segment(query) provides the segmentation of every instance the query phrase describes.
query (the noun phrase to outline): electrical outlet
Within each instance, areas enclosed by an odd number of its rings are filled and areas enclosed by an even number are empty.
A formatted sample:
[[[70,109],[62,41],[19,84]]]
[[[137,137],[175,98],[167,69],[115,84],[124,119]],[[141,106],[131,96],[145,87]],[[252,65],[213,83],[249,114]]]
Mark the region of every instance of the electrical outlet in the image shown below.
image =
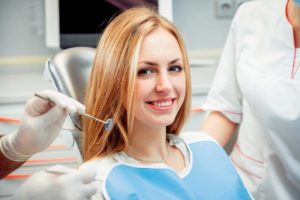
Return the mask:
[[[215,13],[216,17],[221,18],[226,18],[233,17],[233,16],[235,12],[235,4],[234,0],[215,0]]]

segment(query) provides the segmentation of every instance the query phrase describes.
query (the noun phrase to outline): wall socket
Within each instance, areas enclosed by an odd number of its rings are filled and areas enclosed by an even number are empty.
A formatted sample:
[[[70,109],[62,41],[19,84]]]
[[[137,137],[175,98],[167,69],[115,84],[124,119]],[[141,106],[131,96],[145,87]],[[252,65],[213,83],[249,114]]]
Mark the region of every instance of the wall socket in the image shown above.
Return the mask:
[[[215,11],[216,17],[221,18],[226,18],[233,17],[235,10],[235,4],[234,0],[215,0]]]
[[[236,11],[240,5],[249,0],[215,0],[214,5],[215,3],[215,14],[217,18],[229,18],[233,17]]]

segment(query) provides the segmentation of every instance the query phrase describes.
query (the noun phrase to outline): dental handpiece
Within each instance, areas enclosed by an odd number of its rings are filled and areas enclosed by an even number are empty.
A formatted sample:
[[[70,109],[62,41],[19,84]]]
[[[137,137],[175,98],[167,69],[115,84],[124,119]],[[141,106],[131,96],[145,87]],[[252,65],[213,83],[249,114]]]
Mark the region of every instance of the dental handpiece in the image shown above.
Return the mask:
[[[113,130],[112,129],[114,125],[114,122],[112,118],[109,118],[105,121],[97,118],[91,115],[84,112],[76,112],[79,114],[85,117],[92,119],[96,121],[104,124],[104,129],[107,131]],[[35,96],[42,99],[47,101],[55,105],[55,102],[49,98],[36,93],[34,93],[34,97]]]

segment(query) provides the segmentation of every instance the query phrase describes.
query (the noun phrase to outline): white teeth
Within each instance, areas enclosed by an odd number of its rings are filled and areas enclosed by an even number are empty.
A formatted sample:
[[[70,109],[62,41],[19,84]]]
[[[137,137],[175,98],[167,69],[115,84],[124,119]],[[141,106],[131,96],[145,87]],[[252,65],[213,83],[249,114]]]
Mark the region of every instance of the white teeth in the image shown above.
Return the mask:
[[[166,101],[164,102],[154,102],[153,105],[160,107],[170,106],[172,103],[172,101]]]

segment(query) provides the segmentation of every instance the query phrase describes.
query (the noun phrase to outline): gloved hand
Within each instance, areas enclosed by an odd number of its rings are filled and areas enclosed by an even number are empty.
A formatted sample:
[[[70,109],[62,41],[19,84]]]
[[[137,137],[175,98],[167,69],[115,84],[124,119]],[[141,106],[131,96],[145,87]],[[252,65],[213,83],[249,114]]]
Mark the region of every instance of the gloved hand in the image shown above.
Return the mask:
[[[50,172],[45,171],[39,172],[33,175],[25,181],[23,185],[19,188],[13,197],[13,200],[41,200],[39,199],[48,200],[79,200],[90,199],[91,196],[96,193],[97,189],[97,183],[94,179],[96,174],[95,169],[91,168],[82,168],[78,170],[65,167],[61,165],[57,165],[48,169]],[[53,171],[62,171],[68,173],[60,175],[53,173]]]
[[[68,97],[61,93],[49,90],[47,90],[40,93],[41,96],[46,97],[52,100],[56,104],[54,105],[45,100],[35,97],[29,100],[26,105],[19,129],[14,133],[5,136],[1,138],[1,142],[0,147],[5,156],[12,160],[17,161],[22,161],[26,160],[35,153],[43,150],[49,146],[58,135],[64,123],[68,113],[73,112],[84,112],[85,106],[75,100]]]

